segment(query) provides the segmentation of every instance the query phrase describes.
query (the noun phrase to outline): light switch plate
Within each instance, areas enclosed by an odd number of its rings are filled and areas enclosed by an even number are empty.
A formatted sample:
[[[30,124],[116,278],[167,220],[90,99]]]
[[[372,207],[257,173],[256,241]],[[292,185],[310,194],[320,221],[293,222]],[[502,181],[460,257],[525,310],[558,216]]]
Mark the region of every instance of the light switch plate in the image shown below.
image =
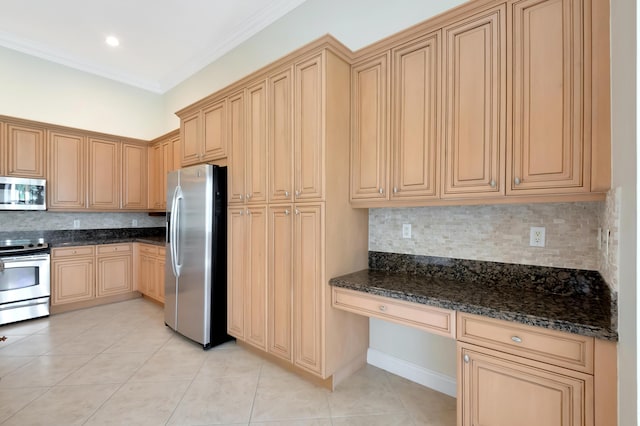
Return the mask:
[[[411,239],[412,237],[412,228],[411,224],[403,224],[402,231],[402,235],[404,239]]]

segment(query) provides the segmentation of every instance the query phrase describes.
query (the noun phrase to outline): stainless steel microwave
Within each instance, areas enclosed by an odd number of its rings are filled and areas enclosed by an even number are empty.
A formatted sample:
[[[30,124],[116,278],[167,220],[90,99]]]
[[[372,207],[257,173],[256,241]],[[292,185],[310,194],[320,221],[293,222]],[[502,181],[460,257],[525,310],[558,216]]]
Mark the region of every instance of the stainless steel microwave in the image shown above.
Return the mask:
[[[46,180],[42,179],[34,179],[11,177],[0,177],[0,210],[46,210]]]

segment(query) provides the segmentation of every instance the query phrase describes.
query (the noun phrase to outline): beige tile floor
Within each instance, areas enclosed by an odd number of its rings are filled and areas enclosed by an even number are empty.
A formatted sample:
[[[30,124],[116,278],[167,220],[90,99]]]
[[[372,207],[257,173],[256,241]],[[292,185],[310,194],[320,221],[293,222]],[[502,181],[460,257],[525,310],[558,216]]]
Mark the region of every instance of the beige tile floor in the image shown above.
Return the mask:
[[[0,327],[0,335],[8,338],[0,344],[0,425],[198,425],[230,424],[249,425],[435,425],[455,425],[455,399],[426,388],[371,366],[365,367],[346,380],[333,392],[318,387],[250,353],[231,342],[207,351],[164,327],[162,308],[142,298],[130,301],[57,315],[51,317]]]

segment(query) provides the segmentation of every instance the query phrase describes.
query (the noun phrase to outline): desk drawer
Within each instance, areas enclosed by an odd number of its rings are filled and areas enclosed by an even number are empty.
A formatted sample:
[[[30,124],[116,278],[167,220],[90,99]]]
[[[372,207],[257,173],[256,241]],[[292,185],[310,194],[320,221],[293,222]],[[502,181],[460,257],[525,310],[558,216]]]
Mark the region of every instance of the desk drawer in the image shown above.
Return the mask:
[[[57,248],[52,249],[51,253],[53,258],[59,258],[77,256],[94,256],[94,246],[75,246],[77,247]]]
[[[437,308],[415,303],[365,293],[341,288],[333,288],[333,307],[370,317],[374,317],[421,329],[431,333],[442,335],[451,338],[455,338],[455,311]]]
[[[127,243],[128,244],[117,244],[97,245],[97,252],[99,255],[116,254],[122,254],[120,253],[126,254],[131,252],[131,245]]]
[[[493,319],[459,312],[458,317],[457,340],[466,342],[535,360],[587,373],[593,374],[594,344],[594,338],[537,327],[523,325],[507,321]]]

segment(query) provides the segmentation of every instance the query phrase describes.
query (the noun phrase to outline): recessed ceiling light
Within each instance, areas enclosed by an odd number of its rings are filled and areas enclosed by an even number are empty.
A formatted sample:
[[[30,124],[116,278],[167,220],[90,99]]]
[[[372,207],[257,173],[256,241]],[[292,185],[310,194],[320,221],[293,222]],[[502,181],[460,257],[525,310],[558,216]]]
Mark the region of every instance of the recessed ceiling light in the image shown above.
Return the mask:
[[[115,47],[119,46],[120,43],[118,38],[114,36],[111,35],[106,37],[105,42],[110,46]]]

